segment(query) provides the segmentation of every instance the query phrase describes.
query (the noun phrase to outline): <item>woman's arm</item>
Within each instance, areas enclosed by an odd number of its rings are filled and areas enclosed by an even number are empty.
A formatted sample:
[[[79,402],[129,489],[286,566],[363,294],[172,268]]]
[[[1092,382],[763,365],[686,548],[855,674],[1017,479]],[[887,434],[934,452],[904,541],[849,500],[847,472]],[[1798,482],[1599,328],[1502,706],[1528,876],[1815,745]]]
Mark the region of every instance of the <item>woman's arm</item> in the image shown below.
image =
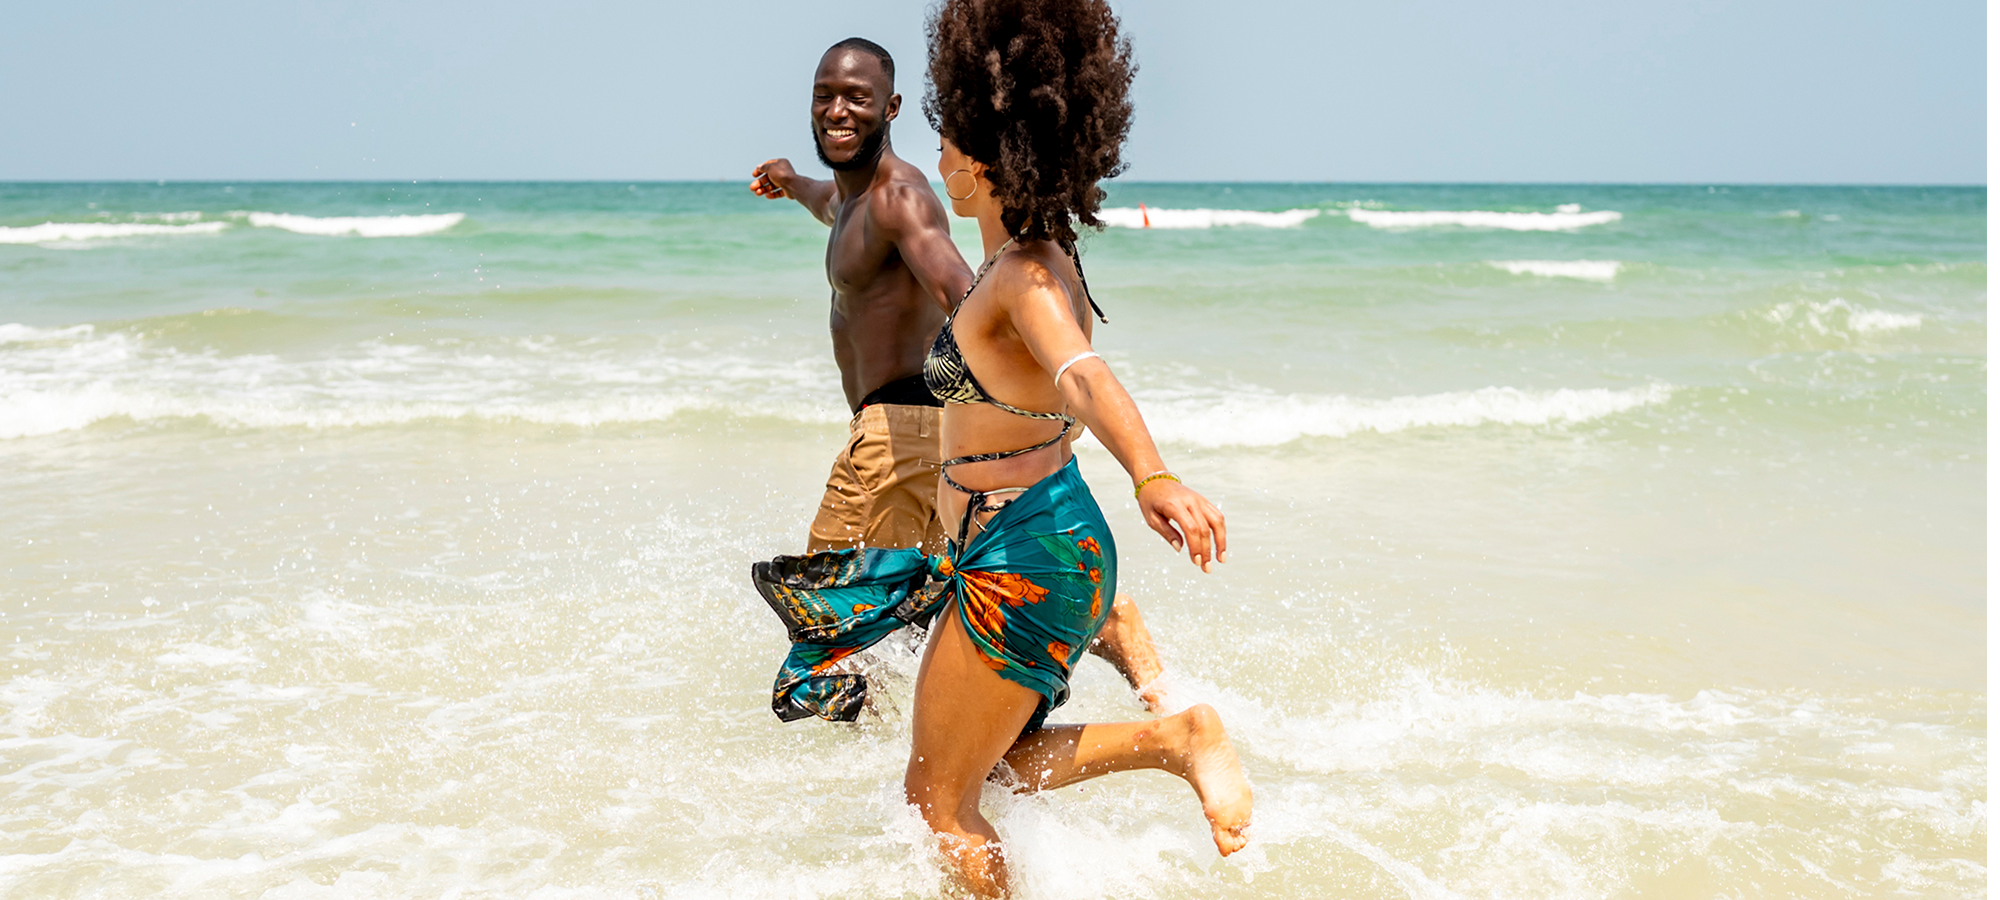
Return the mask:
[[[1178,550],[1185,548],[1191,560],[1208,572],[1226,553],[1226,530],[1223,514],[1203,496],[1175,480],[1147,478],[1168,471],[1135,403],[1101,358],[1090,357],[1071,363],[1078,355],[1091,352],[1090,342],[1079,327],[1066,290],[1037,267],[1022,267],[1040,275],[1024,272],[1022,289],[1001,291],[1013,325],[1045,372],[1053,378],[1060,367],[1070,362],[1056,386],[1071,409],[1127,471],[1136,485],[1140,510],[1147,524]]]

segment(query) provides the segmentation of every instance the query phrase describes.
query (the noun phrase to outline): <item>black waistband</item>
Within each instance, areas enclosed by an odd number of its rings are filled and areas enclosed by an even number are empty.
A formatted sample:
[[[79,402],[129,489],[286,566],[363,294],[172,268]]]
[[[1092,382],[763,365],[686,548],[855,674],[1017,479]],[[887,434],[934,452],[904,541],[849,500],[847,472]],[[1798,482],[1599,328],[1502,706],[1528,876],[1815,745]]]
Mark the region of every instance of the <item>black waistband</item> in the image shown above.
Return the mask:
[[[856,408],[856,412],[868,406],[881,404],[938,407],[942,407],[943,403],[931,393],[920,373],[891,381],[868,393]]]

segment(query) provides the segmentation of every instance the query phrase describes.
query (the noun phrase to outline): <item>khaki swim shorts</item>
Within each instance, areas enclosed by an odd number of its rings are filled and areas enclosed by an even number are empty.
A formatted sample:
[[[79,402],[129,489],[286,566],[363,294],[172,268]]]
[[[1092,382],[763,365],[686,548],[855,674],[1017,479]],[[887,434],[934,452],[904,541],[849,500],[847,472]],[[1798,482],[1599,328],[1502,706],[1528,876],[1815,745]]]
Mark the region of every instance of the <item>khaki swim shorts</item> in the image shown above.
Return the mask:
[[[875,404],[864,407],[850,420],[850,438],[832,465],[820,507],[809,531],[808,552],[856,547],[919,548],[934,554],[943,550],[945,532],[936,511],[941,455],[941,408],[890,404]]]

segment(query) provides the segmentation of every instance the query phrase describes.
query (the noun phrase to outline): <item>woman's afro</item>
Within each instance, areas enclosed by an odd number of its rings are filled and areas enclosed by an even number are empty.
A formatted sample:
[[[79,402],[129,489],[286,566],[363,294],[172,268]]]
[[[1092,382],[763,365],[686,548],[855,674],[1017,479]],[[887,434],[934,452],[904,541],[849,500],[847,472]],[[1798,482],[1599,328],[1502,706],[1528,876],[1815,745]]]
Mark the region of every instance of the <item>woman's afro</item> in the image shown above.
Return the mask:
[[[985,173],[1003,210],[1003,224],[1016,239],[1075,241],[1072,219],[1092,227],[1104,227],[1096,214],[1103,195],[1097,184],[1127,168],[1119,155],[1131,123],[1130,87],[1135,73],[1130,42],[1118,34],[1118,21],[1105,0],[941,0],[929,25],[929,82],[922,105],[933,126],[959,149],[986,167]]]

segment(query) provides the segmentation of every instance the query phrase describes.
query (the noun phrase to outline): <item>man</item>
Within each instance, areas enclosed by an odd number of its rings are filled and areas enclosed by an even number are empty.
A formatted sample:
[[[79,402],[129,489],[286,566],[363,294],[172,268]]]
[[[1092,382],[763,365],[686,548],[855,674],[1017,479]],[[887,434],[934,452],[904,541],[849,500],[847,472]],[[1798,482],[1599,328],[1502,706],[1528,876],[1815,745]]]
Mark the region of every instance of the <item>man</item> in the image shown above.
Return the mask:
[[[922,171],[893,154],[888,135],[903,100],[893,89],[894,63],[887,50],[858,36],[836,43],[823,54],[814,79],[811,126],[817,156],[835,174],[831,182],[802,177],[786,159],[771,159],[753,169],[752,192],[767,199],[792,198],[832,229],[825,259],[832,295],[830,328],[844,393],[853,415],[849,439],[834,463],[820,507],[809,529],[808,552],[866,546],[943,551],[945,530],[935,511],[939,478],[941,403],[932,396],[921,378],[924,357],[946,317],[971,284],[972,273],[951,240],[948,215]],[[1135,606],[1121,593],[1092,652],[1112,662],[1156,712],[1165,712],[1157,653]]]

